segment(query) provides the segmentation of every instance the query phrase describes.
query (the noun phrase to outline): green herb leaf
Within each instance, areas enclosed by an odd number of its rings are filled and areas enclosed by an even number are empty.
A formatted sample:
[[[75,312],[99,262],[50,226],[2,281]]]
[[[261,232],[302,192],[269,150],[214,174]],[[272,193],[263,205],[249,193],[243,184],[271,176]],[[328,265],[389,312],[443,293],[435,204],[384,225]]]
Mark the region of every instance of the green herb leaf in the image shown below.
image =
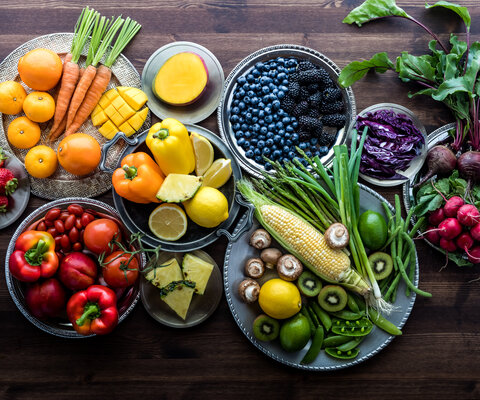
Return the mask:
[[[370,60],[358,61],[353,61],[343,68],[338,78],[338,82],[342,87],[346,87],[350,86],[355,82],[360,79],[369,71],[373,69],[376,72],[383,73],[390,69],[394,70],[394,65],[390,60],[386,52],[382,52],[374,55]]]
[[[430,211],[434,211],[439,208],[442,204],[443,200],[442,196],[439,194],[433,194],[427,195],[422,197],[417,205],[415,206],[414,213],[418,218],[426,214]]]
[[[404,10],[397,6],[394,0],[366,0],[364,3],[352,10],[342,22],[350,24],[355,23],[360,27],[365,23],[375,19],[391,16],[397,16],[407,18],[411,18]]]
[[[450,42],[452,46],[452,47],[450,51],[450,54],[455,54],[461,57],[466,52],[467,48],[467,43],[464,41],[459,41],[456,35],[452,34],[451,33]]]
[[[437,7],[441,7],[446,8],[456,13],[464,22],[468,31],[470,28],[471,22],[471,18],[467,8],[456,4],[445,1],[439,1],[433,5],[429,5],[428,3],[424,4],[426,9]]]
[[[472,266],[473,264],[466,259],[461,255],[456,253],[457,252],[448,252],[447,254],[448,258],[452,261],[458,266],[462,267],[463,266]],[[445,255],[445,251],[443,250],[442,251]]]

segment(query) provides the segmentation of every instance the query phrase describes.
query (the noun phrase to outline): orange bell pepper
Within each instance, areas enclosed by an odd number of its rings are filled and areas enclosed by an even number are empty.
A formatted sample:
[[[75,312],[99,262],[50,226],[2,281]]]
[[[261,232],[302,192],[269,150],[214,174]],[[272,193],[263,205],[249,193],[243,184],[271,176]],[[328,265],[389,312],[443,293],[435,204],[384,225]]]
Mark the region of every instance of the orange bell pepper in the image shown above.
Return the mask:
[[[119,196],[136,203],[148,203],[153,202],[157,203],[161,202],[155,197],[165,178],[160,168],[150,156],[144,152],[138,152],[132,153],[124,157],[121,162],[121,167],[116,169],[112,176],[112,183],[115,190]]]

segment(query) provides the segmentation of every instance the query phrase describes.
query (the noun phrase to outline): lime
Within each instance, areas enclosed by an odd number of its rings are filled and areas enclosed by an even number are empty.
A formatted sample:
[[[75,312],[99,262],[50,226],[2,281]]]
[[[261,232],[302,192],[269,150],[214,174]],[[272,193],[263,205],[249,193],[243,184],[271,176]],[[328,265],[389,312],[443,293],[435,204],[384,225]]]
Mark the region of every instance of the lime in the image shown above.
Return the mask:
[[[368,210],[361,214],[358,223],[358,228],[363,244],[371,250],[374,251],[378,250],[383,247],[387,239],[388,234],[388,230],[386,222],[383,216],[379,213],[371,210]]]
[[[289,320],[285,322],[282,326],[280,330],[280,343],[282,348],[287,351],[298,351],[302,349],[308,342],[311,336],[311,332],[309,323],[307,318],[303,314],[299,313]]]
[[[218,188],[224,185],[229,179],[232,174],[231,159],[219,158],[214,161],[212,165],[208,169],[203,176],[203,181],[202,185],[211,187]]]
[[[301,298],[300,293],[296,285],[292,283],[278,278],[274,278],[269,280],[263,284],[260,290],[258,301],[261,308],[266,314],[273,318],[280,319],[285,319],[294,315],[300,311],[301,305]]]
[[[209,187],[201,187],[192,199],[188,200],[183,203],[188,216],[191,220],[202,227],[211,228],[215,227],[228,218],[229,214],[228,209],[228,202],[225,196],[217,189]]]
[[[187,219],[185,213],[179,205],[164,203],[155,208],[150,215],[148,222],[150,230],[159,238],[168,241],[174,241],[179,239],[186,233],[187,227]]]
[[[192,131],[191,136],[190,136],[194,150],[196,163],[195,166],[195,172],[198,177],[204,174],[212,164],[214,159],[214,149],[209,140],[202,136]]]

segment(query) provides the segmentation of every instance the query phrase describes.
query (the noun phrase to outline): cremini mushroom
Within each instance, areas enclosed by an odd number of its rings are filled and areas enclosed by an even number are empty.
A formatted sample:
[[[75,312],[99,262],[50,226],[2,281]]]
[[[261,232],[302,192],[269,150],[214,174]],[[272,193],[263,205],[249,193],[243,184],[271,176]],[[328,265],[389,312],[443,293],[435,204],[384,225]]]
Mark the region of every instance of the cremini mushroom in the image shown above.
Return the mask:
[[[250,277],[256,279],[262,277],[265,271],[265,265],[263,261],[259,258],[251,258],[249,259],[248,259],[245,265],[245,274]]]
[[[248,304],[256,302],[258,298],[260,290],[260,286],[257,281],[250,278],[243,280],[240,284],[238,288],[239,294],[243,301]]]
[[[281,257],[282,253],[279,249],[275,248],[267,248],[261,251],[260,257],[265,263],[266,268],[272,269],[274,268],[276,264],[278,259]]]
[[[294,256],[290,254],[285,254],[279,258],[276,265],[278,274],[282,279],[289,281],[293,281],[297,279],[303,271],[303,265],[299,259]]]
[[[250,238],[250,245],[258,249],[264,249],[270,246],[271,242],[271,237],[269,233],[265,230],[263,229],[256,229],[252,234]]]
[[[339,223],[335,223],[331,225],[325,232],[324,237],[327,244],[330,248],[335,249],[343,249],[348,245],[349,241],[349,234],[347,228],[343,224]]]

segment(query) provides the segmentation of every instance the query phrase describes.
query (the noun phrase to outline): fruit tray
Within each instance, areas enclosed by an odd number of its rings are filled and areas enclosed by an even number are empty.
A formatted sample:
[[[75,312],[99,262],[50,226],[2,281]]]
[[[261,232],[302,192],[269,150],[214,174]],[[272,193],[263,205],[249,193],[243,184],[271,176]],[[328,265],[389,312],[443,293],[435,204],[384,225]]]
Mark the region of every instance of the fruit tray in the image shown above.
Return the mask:
[[[287,352],[282,349],[278,341],[264,342],[257,340],[253,334],[252,324],[254,320],[261,312],[258,304],[248,305],[243,302],[238,293],[238,285],[244,278],[244,264],[247,259],[258,255],[258,251],[248,244],[250,235],[259,227],[259,223],[255,220],[253,225],[249,231],[244,233],[236,242],[230,242],[227,248],[224,265],[224,286],[226,298],[231,312],[236,322],[243,333],[254,346],[269,357],[283,364],[300,369],[316,371],[325,371],[341,369],[361,363],[374,356],[392,341],[394,337],[376,327],[372,331],[359,346],[360,352],[357,358],[349,360],[342,360],[331,358],[323,350],[312,364],[304,365],[300,363],[309,346],[297,352]],[[416,296],[413,292],[409,298],[405,294],[405,285],[402,280],[399,287],[394,311],[387,318],[398,327],[402,328],[408,319],[414,304]],[[382,202],[386,203],[393,213],[393,208],[386,199],[366,186],[360,184],[360,196],[361,212],[369,209],[380,213],[384,216]],[[416,268],[414,284],[418,286],[419,272],[418,257],[416,259]],[[239,223],[249,217],[245,214]],[[282,248],[277,244],[273,243],[272,247]]]

